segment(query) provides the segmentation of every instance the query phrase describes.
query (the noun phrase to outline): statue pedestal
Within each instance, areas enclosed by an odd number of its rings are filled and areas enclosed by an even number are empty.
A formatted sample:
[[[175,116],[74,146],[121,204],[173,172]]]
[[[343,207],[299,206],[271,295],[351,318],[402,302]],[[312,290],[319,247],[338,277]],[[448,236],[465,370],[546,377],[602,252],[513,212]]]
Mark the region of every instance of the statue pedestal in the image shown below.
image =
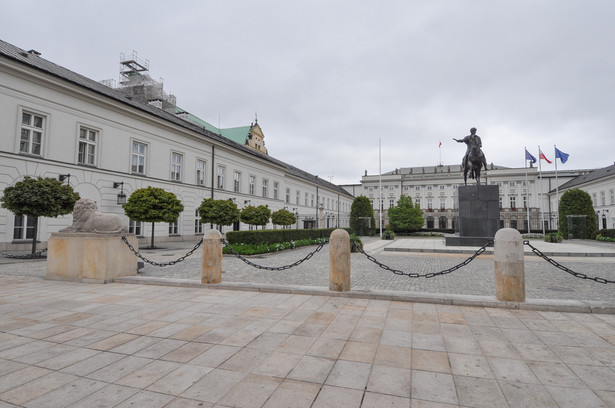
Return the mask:
[[[107,283],[112,281],[115,277],[137,275],[137,258],[120,237],[125,236],[133,247],[138,251],[138,240],[134,234],[62,233],[53,233],[48,242],[48,249],[46,279],[76,281],[94,283]]]
[[[459,210],[459,236],[446,237],[446,246],[482,246],[489,240],[493,240],[499,228],[500,219],[499,202],[499,187],[496,185],[474,185],[470,186],[461,186],[458,188]]]

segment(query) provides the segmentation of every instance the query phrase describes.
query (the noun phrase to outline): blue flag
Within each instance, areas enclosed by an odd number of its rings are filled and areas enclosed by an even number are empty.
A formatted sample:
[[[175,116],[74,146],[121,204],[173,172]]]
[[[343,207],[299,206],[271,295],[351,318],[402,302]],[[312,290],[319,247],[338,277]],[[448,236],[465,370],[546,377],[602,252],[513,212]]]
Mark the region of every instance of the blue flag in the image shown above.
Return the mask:
[[[526,148],[525,150],[525,159],[531,161],[532,163],[536,163],[537,159],[528,152]]]
[[[564,163],[568,160],[569,156],[570,155],[561,151],[555,147],[555,156],[556,159],[559,158],[563,164]]]

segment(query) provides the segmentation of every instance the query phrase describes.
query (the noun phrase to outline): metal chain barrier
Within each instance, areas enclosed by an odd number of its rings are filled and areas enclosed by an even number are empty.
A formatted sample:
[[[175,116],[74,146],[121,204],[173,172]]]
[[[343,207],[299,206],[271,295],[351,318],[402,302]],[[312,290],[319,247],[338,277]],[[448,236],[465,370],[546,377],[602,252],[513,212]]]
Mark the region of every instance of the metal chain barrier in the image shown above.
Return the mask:
[[[323,242],[319,244],[315,250],[310,253],[304,258],[297,261],[292,264],[276,267],[271,267],[267,266],[259,265],[250,261],[235,251],[229,243],[223,238],[221,240],[224,246],[234,255],[245,263],[249,265],[258,269],[273,271],[280,271],[284,270],[289,269],[298,265],[311,258],[315,253],[319,252],[328,241]]]
[[[155,262],[147,259],[137,251],[135,249],[128,241],[126,237],[122,236],[122,240],[134,254],[145,262],[154,266],[164,267],[174,265],[184,260],[195,252],[202,244],[204,240],[200,240],[194,247],[194,248],[181,257],[176,260],[164,263]]]
[[[572,270],[562,265],[556,261],[551,258],[547,256],[535,247],[531,245],[529,241],[525,240],[524,244],[529,246],[533,252],[535,254],[557,268],[562,270],[568,273],[577,278],[587,280],[591,280],[596,282],[605,284],[610,283],[615,283],[615,280],[609,280],[604,278],[596,277],[590,277],[585,274],[579,273]]]
[[[33,253],[21,255],[12,254],[4,252],[0,252],[0,255],[2,255],[8,258],[17,259],[42,259],[47,257],[42,255],[47,252],[48,248],[46,248],[31,254]]]
[[[471,262],[478,256],[484,252],[489,245],[492,245],[492,241],[488,241],[471,256],[461,263],[454,266],[448,269],[437,272],[431,273],[427,273],[423,274],[406,272],[392,268],[380,262],[373,257],[369,255],[364,251],[362,247],[358,245],[354,240],[352,243],[357,250],[361,253],[365,255],[368,259],[376,264],[381,268],[394,273],[394,274],[399,275],[407,276],[411,278],[418,278],[422,277],[426,278],[430,278],[443,275],[448,274],[462,267],[467,265]]]

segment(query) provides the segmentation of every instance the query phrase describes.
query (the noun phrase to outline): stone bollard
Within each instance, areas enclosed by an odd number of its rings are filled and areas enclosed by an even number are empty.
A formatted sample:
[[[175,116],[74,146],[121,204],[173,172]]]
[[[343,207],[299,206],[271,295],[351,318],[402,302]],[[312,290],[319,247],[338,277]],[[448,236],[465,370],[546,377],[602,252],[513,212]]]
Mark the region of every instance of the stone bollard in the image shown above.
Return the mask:
[[[522,235],[515,229],[509,228],[502,228],[495,234],[494,243],[495,283],[497,299],[501,301],[524,302],[525,298],[524,256]]]
[[[222,237],[220,232],[212,229],[207,231],[204,235],[203,240],[202,278],[202,284],[216,284],[221,283],[222,263],[222,244],[221,239]]]
[[[331,234],[329,242],[330,249],[329,260],[329,287],[330,291],[344,292],[350,290],[350,238],[348,232],[342,229],[336,229]]]

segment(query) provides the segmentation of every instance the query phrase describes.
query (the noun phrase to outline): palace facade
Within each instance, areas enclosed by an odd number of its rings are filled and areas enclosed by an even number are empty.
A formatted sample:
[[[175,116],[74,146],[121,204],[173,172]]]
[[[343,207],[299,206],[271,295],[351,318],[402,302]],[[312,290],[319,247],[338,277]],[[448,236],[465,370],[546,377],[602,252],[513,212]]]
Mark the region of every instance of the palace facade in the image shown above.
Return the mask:
[[[199,222],[198,208],[204,198],[231,199],[240,207],[266,205],[273,211],[285,208],[297,216],[296,228],[348,227],[353,196],[342,188],[268,155],[262,130],[256,119],[251,125],[220,130],[177,106],[174,96],[165,94],[161,84],[148,77],[148,66],[131,57],[122,59],[120,84],[116,87],[112,80],[97,82],[44,59],[34,50],[26,51],[0,40],[0,189],[13,185],[27,176],[56,177],[71,185],[82,197],[96,201],[101,212],[123,214],[122,197],[141,187],[154,186],[176,194],[186,208],[175,223],[154,225],[157,243],[167,240],[198,240],[206,227]],[[0,250],[26,249],[32,237],[33,219],[18,216],[0,207]],[[44,243],[52,233],[71,224],[70,216],[38,219],[38,240]],[[148,237],[151,232],[151,224],[126,220],[131,232]],[[248,225],[238,224],[223,229],[248,229]]]

